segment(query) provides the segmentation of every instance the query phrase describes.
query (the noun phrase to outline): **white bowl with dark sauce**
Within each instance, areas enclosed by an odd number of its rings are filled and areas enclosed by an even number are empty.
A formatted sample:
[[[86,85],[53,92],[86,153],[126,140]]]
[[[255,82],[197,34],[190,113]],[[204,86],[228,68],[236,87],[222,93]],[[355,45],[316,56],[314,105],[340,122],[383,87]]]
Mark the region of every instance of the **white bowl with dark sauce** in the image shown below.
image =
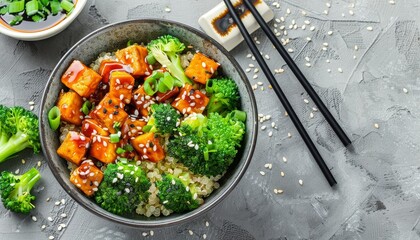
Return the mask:
[[[73,10],[68,14],[62,13],[55,15],[50,15],[44,20],[40,22],[35,22],[24,19],[20,24],[11,26],[9,23],[12,20],[13,16],[9,15],[0,15],[0,33],[11,37],[19,40],[30,41],[36,41],[45,39],[53,36],[59,33],[68,27],[77,17],[81,12],[86,4],[87,0],[73,0],[74,6]]]

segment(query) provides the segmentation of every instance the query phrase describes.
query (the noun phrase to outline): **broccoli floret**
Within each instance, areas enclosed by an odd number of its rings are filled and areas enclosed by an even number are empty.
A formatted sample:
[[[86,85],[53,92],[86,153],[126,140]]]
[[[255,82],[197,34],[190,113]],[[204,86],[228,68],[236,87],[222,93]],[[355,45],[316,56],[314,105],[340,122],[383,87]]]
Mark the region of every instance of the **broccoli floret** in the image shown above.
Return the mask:
[[[176,129],[179,124],[180,115],[171,105],[167,104],[153,104],[151,107],[151,116],[149,120],[147,126],[143,127],[143,131],[148,132],[160,133],[164,135],[173,133]]]
[[[33,168],[21,175],[15,175],[12,173],[7,171],[3,171],[0,176],[0,189],[1,197],[3,204],[5,208],[17,213],[23,213],[28,214],[35,206],[31,203],[35,200],[35,196],[30,194],[30,192],[36,182],[41,178],[40,174],[37,169]]]
[[[192,113],[186,118],[182,121],[181,126],[188,126],[200,136],[204,135],[203,134],[203,130],[207,125],[207,117],[203,116],[205,115],[194,113]]]
[[[0,105],[0,144],[0,163],[4,161],[11,156],[27,148],[32,148],[35,153],[38,153],[40,149],[40,145],[38,125],[38,120],[37,116],[28,110],[18,106],[14,107],[8,108],[4,106]]]
[[[180,56],[179,54],[185,49],[185,45],[177,38],[173,36],[169,35],[165,35],[151,41],[147,46],[148,50],[161,65],[165,66],[172,75],[173,76],[182,82],[182,84],[192,84],[191,80],[186,76],[181,64]]]
[[[104,178],[95,194],[95,201],[104,209],[115,214],[122,215],[131,213],[136,209],[137,205],[144,201],[147,201],[149,194],[148,190],[151,184],[144,171],[140,167],[128,162],[120,162],[113,164],[109,164],[104,172]]]
[[[215,176],[221,174],[226,171],[234,159],[240,146],[245,130],[245,126],[244,122],[246,117],[245,113],[240,111],[235,111],[228,114],[224,117],[217,113],[211,113],[205,122],[200,118],[194,121],[182,122],[179,131],[179,135],[175,135],[168,143],[168,155],[177,159],[190,169],[193,173],[209,176]],[[195,127],[199,122],[206,124],[202,127]]]
[[[158,195],[161,203],[167,208],[177,213],[181,213],[187,211],[192,210],[198,207],[200,203],[196,200],[197,196],[194,188],[190,188],[186,182],[170,174],[162,175],[162,180],[156,182],[156,185],[159,190]]]
[[[239,93],[237,84],[233,80],[229,78],[222,78],[220,79],[208,79],[206,86],[206,93],[210,94],[210,98],[209,102],[207,106],[207,113],[211,113],[215,112],[222,113],[236,109],[238,105],[239,101]]]

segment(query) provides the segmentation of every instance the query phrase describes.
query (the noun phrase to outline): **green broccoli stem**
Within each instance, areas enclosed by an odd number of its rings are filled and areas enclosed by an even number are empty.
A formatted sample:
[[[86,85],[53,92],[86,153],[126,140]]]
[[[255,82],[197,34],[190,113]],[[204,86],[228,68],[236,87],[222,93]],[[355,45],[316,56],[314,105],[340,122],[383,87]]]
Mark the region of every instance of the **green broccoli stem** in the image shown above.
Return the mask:
[[[210,113],[219,112],[222,108],[223,110],[224,105],[221,101],[217,101],[217,97],[213,96],[212,96],[209,101],[207,109],[207,112]]]
[[[40,173],[39,172],[36,168],[32,168],[18,178],[20,180],[17,184],[18,186],[14,189],[16,190],[12,191],[11,195],[21,195],[25,193],[23,192],[28,192],[28,194],[33,187],[38,181],[41,177]]]
[[[193,84],[193,82],[186,76],[181,64],[180,58],[178,54],[174,53],[172,54],[168,54],[168,58],[169,57],[172,64],[168,66],[167,67],[169,71],[172,75],[178,79],[184,83],[182,84]]]
[[[0,163],[4,162],[7,158],[21,151],[30,146],[29,141],[29,136],[26,134],[19,131],[9,139],[0,149]]]

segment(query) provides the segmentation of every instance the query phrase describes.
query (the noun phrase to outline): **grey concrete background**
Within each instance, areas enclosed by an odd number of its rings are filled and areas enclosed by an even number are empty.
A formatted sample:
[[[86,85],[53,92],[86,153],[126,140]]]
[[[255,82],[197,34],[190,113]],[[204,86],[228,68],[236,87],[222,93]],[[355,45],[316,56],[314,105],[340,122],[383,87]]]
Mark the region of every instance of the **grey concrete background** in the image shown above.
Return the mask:
[[[267,130],[260,130],[257,148],[250,168],[236,189],[219,205],[202,218],[187,224],[165,229],[155,229],[153,239],[202,239],[205,233],[208,239],[419,239],[420,193],[420,33],[420,0],[395,0],[395,5],[386,0],[317,0],[311,1],[287,0],[280,3],[280,8],[273,7],[277,18],[289,14],[277,28],[285,24],[291,43],[286,47],[294,49],[292,56],[354,142],[354,150],[350,151],[344,148],[319,113],[312,110],[314,105],[267,40],[259,31],[254,34],[260,42],[261,51],[270,55],[269,65],[273,68],[284,68],[285,72],[276,76],[338,181],[337,187],[333,189],[329,187],[288,118],[284,116],[284,110],[261,73],[253,81],[253,71],[248,75],[253,85],[261,81],[264,90],[259,86],[255,93],[258,103],[259,113],[272,116],[270,120],[261,124]],[[149,17],[176,20],[198,28],[197,18],[217,4],[217,0],[168,0],[156,1],[90,0],[82,13],[66,31],[50,39],[37,42],[22,42],[0,35],[0,104],[29,106],[28,101],[39,103],[48,76],[62,55],[78,40],[93,30],[107,24],[122,20]],[[0,206],[0,239],[46,239],[51,235],[61,239],[139,239],[150,230],[128,228],[100,219],[76,204],[61,188],[52,175],[42,155],[32,156],[29,151],[1,165],[0,169],[24,171],[41,161],[42,180],[36,189],[38,198],[34,213],[38,222],[31,221],[31,217],[12,214]],[[231,52],[246,70],[250,63],[257,64],[245,56],[249,53],[244,43]],[[307,19],[315,29],[295,30],[287,29],[294,19],[300,27]],[[273,188],[285,190],[282,194],[274,195]],[[68,226],[59,232],[57,226],[62,222]],[[272,164],[272,171],[263,166],[268,163]],[[55,205],[60,199],[65,199],[65,204]],[[324,42],[329,43],[326,51],[322,50]],[[271,128],[271,122],[276,122],[277,130]],[[311,67],[304,66],[308,56]],[[307,11],[307,16],[302,16],[301,10]],[[306,42],[306,37],[312,37],[312,42]],[[21,163],[20,158],[26,158],[26,164]],[[165,7],[171,8],[170,12],[165,12]],[[287,163],[283,162],[282,157],[287,157]],[[303,179],[303,187],[297,182]],[[63,212],[68,216],[61,218]],[[260,171],[267,173],[263,177]],[[280,177],[280,171],[286,174]],[[52,216],[53,222],[47,221]]]

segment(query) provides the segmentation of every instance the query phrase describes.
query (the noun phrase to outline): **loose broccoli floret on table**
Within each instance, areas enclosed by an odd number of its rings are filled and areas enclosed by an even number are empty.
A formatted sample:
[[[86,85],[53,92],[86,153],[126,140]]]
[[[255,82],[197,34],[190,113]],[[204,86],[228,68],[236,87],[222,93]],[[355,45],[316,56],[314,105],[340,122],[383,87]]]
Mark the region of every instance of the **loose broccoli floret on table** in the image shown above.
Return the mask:
[[[0,163],[3,162],[11,156],[27,148],[32,148],[35,153],[39,152],[41,146],[40,145],[38,125],[38,120],[37,116],[28,110],[18,106],[9,108],[2,105],[0,105]]]
[[[144,171],[139,167],[127,162],[119,162],[115,164],[109,164],[104,172],[104,178],[95,194],[95,200],[100,206],[106,210],[116,214],[121,215],[133,212],[139,203],[148,199],[149,194],[148,190],[151,184]]]
[[[238,87],[232,79],[228,78],[223,78],[219,79],[208,79],[206,86],[206,91],[210,96],[210,100],[207,106],[207,113],[211,113],[215,112],[222,113],[236,109],[238,105],[239,101],[239,94]]]
[[[167,208],[177,213],[181,213],[187,211],[192,210],[198,207],[200,205],[196,199],[198,195],[194,192],[194,188],[190,189],[185,181],[180,180],[182,179],[169,174],[163,176],[161,181],[156,182],[156,185],[159,190],[158,196],[162,204]]]
[[[3,171],[0,176],[0,189],[1,197],[3,204],[5,208],[17,213],[23,213],[27,214],[35,207],[32,202],[35,200],[35,196],[30,193],[31,190],[35,184],[41,177],[41,176],[37,169],[33,168],[21,175],[16,175],[12,173],[7,171]]]
[[[191,80],[186,76],[181,64],[180,56],[179,54],[185,49],[185,45],[177,38],[173,36],[169,35],[165,35],[151,41],[147,46],[147,49],[161,65],[165,66],[171,74],[173,76],[182,82],[182,84],[192,84]]]
[[[151,107],[151,115],[147,125],[143,127],[143,131],[148,132],[159,133],[164,135],[168,134],[172,134],[176,129],[179,124],[180,115],[171,105],[167,104],[153,104]]]

